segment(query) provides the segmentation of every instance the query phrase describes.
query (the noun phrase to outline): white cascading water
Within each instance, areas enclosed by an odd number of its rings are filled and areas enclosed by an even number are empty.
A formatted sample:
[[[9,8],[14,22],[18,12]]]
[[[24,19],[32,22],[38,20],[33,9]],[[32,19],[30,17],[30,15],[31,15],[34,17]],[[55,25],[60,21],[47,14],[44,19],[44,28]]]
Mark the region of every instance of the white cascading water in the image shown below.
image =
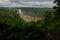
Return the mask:
[[[23,16],[23,14],[21,10],[22,9],[18,9],[18,12],[21,17]]]
[[[21,9],[18,9],[19,13],[22,13]]]

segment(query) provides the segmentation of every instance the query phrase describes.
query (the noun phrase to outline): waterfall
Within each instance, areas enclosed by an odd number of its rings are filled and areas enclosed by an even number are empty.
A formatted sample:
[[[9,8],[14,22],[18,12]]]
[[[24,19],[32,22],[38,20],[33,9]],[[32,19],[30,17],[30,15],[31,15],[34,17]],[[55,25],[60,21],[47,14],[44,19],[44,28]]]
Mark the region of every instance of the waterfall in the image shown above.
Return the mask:
[[[21,9],[18,9],[18,15],[19,13],[20,17],[23,17],[23,13],[22,13]]]
[[[21,9],[18,9],[19,13],[22,13]]]
[[[21,15],[23,15],[22,11],[20,10],[22,9],[18,9],[18,13]]]

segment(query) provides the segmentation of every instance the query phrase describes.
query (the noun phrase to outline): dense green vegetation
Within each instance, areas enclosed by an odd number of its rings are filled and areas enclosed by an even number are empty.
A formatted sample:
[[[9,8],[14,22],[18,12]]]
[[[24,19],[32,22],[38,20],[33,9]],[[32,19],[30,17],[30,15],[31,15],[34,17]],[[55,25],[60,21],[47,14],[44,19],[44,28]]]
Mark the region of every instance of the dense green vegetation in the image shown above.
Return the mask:
[[[60,18],[58,17],[60,17],[59,13],[60,9],[60,3],[59,5],[60,1],[58,0],[56,0],[55,3],[57,2],[58,7],[53,7],[57,9],[56,10],[54,13],[52,13],[49,11],[44,12],[46,13],[44,16],[45,19],[40,21],[34,22],[35,21],[27,22],[26,22],[21,18],[20,17],[17,13],[16,10],[14,10],[7,8],[8,9],[4,8],[0,8],[0,40],[60,40]]]
[[[15,10],[11,10],[4,8],[5,9],[1,8],[0,11],[0,22],[3,23],[15,26],[21,23],[23,24],[23,22],[24,22],[22,18],[20,18],[20,17]]]

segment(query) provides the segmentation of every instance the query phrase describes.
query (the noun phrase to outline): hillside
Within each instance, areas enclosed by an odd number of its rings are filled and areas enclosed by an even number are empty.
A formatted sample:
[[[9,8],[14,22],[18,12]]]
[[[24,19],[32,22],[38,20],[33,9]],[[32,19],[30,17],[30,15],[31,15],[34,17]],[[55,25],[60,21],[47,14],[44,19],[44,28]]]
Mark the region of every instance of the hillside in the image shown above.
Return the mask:
[[[23,7],[18,7],[20,8],[14,7],[15,8],[11,7],[1,7],[0,10],[0,14],[1,18],[0,16],[1,22],[3,20],[9,20],[6,22],[10,21],[11,18],[14,22],[14,18],[15,20],[18,16],[20,18],[17,13],[19,8],[20,10],[21,8],[21,10],[23,14],[21,18],[25,20],[25,21],[29,21],[34,20],[35,21],[40,20],[45,17],[44,16],[44,15],[46,11],[48,11],[52,13],[53,13],[54,10],[51,8],[35,8],[27,7],[29,8]],[[19,13],[19,15],[20,15],[20,14]],[[5,21],[3,21],[3,22],[4,22]]]
[[[50,8],[20,8],[25,15],[27,15],[37,17],[45,17],[42,15],[44,15],[46,11],[51,11],[49,12],[53,13],[54,9]]]
[[[24,14],[27,15],[37,17],[45,17],[42,15],[44,15],[46,11],[48,11],[52,13],[54,12],[54,9],[50,8],[39,8],[29,7],[4,7],[7,9],[8,8],[9,10],[13,9],[12,10],[18,11],[18,9],[21,9]],[[3,6],[2,8],[4,8]]]

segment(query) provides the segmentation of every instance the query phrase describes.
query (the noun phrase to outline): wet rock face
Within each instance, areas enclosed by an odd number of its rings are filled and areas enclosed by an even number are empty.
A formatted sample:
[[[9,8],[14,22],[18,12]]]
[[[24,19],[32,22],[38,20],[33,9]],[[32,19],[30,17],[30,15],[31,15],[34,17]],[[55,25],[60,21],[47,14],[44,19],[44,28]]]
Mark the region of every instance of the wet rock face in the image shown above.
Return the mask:
[[[45,35],[43,39],[44,40],[60,40],[60,35],[58,35],[53,33],[49,33]]]

